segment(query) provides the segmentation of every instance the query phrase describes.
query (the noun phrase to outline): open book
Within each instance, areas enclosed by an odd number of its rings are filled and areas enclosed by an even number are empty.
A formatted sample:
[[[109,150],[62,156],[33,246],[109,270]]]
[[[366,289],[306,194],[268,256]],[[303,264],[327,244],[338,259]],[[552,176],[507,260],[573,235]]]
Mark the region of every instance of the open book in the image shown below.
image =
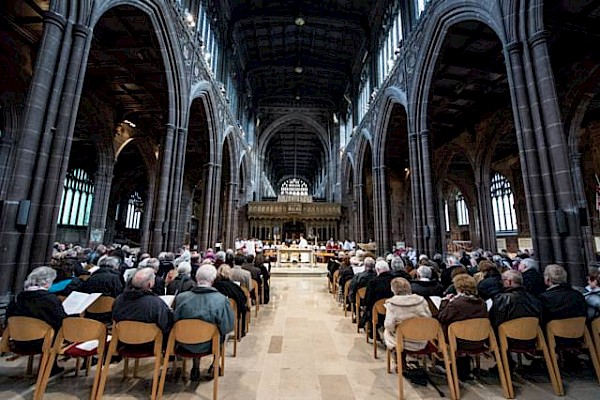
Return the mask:
[[[78,315],[82,313],[98,299],[102,294],[100,293],[94,293],[90,294],[74,291],[64,300],[62,304],[66,314],[69,315]]]
[[[440,303],[441,305],[442,298],[438,296],[430,296],[429,298],[436,307],[438,310],[440,307]],[[488,299],[487,301],[486,299],[486,306],[488,311],[490,310],[493,304],[493,303],[492,299]]]
[[[84,342],[83,342],[76,345],[74,346],[78,349],[85,351],[91,351],[97,348],[99,344],[99,340],[92,340]],[[111,335],[107,335],[107,339],[106,341],[107,343],[111,341],[112,336]]]
[[[159,296],[167,305],[167,306],[171,307],[175,299],[175,295],[161,295],[163,296]]]

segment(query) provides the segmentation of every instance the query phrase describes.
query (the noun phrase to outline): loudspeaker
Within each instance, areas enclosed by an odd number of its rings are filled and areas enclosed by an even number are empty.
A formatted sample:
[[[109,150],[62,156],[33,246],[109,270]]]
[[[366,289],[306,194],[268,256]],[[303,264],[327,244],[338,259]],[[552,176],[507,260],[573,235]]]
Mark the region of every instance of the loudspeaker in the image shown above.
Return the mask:
[[[19,227],[23,227],[27,226],[31,203],[31,201],[29,200],[20,200],[19,203],[17,214],[16,222],[16,226]]]
[[[557,209],[555,213],[556,213],[556,218],[557,228],[559,235],[564,235],[568,233],[567,217],[565,211],[561,209]]]

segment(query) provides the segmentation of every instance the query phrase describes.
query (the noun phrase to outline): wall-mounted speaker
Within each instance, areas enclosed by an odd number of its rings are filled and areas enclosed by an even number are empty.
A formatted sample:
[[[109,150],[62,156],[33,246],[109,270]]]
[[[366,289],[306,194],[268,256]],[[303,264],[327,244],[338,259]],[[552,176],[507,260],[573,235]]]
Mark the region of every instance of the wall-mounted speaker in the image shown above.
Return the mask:
[[[16,222],[16,226],[19,227],[26,227],[28,223],[28,220],[30,211],[31,201],[29,200],[20,200],[19,203],[17,214]]]

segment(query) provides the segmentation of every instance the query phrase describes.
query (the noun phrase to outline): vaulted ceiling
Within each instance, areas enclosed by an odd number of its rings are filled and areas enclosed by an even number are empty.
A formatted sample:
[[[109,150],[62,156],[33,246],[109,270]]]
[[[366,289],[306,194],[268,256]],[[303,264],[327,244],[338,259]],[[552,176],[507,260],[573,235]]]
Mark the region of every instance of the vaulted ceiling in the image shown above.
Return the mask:
[[[234,54],[234,61],[239,69],[247,98],[261,123],[258,132],[260,142],[262,132],[268,129],[269,124],[287,112],[299,112],[315,120],[326,130],[333,122],[333,114],[345,113],[348,103],[343,97],[353,98],[358,86],[364,57],[372,48],[381,30],[382,19],[389,2],[382,0],[229,0],[218,2],[217,10],[221,28]],[[302,123],[281,124],[275,136],[270,136],[265,156],[268,176],[274,186],[281,184],[281,178],[295,176],[305,180],[312,188],[326,164],[327,145],[331,148],[332,144],[319,141],[314,128]]]

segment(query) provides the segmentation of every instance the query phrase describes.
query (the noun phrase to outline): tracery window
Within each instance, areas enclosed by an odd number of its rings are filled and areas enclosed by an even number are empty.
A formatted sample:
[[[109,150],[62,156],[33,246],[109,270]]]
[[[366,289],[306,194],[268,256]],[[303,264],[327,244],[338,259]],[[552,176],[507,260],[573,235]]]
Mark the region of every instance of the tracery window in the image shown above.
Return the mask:
[[[88,173],[79,167],[68,172],[65,178],[58,220],[58,224],[73,226],[87,226],[89,223],[89,218],[93,200],[94,184]]]
[[[292,178],[285,181],[281,186],[281,192],[280,190],[281,195],[304,196],[308,196],[308,187],[307,183],[302,180],[296,178]]]
[[[144,203],[139,193],[136,190],[130,197],[128,201],[127,208],[126,218],[125,223],[125,228],[130,229],[140,229],[141,219],[143,213],[143,209]]]
[[[467,205],[463,195],[460,191],[456,195],[455,200],[457,215],[458,225],[461,226],[469,225],[469,215]]]
[[[518,231],[517,222],[514,204],[514,199],[510,183],[506,177],[498,173],[495,173],[491,182],[491,191],[492,205],[494,217],[495,232],[507,232]]]

